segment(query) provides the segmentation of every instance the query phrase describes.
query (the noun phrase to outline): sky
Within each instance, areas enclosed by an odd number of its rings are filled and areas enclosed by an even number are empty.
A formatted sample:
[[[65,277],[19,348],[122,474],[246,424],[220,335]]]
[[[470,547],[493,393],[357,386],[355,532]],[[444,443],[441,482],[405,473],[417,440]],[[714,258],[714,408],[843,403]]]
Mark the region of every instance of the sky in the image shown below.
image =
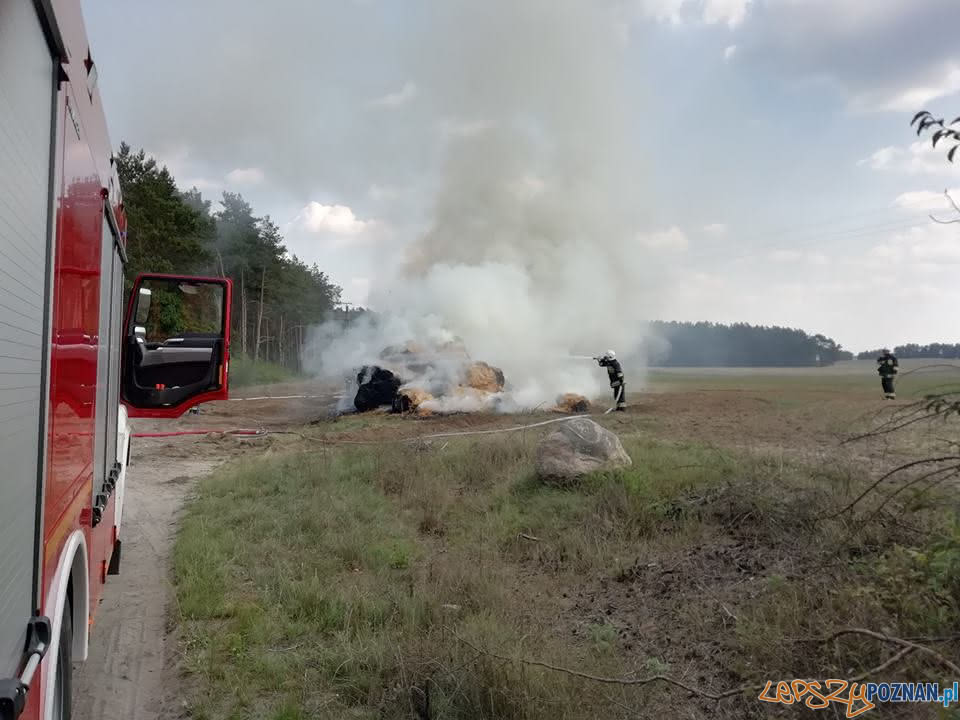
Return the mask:
[[[437,236],[444,231],[464,234],[453,255],[469,264],[477,244],[508,255],[518,227],[514,211],[535,202],[538,221],[548,212],[576,252],[551,255],[549,265],[568,300],[587,307],[600,319],[701,320],[783,325],[826,334],[852,350],[960,339],[960,225],[937,225],[927,216],[952,217],[944,189],[960,188],[960,169],[912,133],[909,119],[921,108],[951,118],[960,115],[960,48],[953,31],[960,22],[960,3],[952,0],[517,0],[512,3],[472,0],[277,0],[269,3],[234,0],[82,0],[113,143],[142,147],[168,166],[182,188],[195,186],[214,202],[224,190],[238,192],[283,229],[289,251],[320,266],[343,290],[343,300],[384,309],[392,296],[377,292],[401,266],[414,275],[424,252],[441,259],[453,244]],[[451,212],[482,213],[490,187],[483,180],[508,178],[511,209],[499,206],[478,232],[448,219]],[[593,253],[617,257],[577,283],[576,272]],[[479,137],[490,154],[458,152],[459,143]],[[456,282],[437,282],[444,292],[457,293]],[[514,225],[500,239],[498,220]],[[613,275],[608,293],[594,292]]]

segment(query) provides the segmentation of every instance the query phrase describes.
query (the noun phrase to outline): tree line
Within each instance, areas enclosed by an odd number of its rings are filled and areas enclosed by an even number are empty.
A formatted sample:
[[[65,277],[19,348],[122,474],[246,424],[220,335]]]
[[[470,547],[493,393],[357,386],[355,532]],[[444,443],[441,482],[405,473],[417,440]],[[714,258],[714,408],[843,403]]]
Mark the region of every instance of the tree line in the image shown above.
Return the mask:
[[[911,343],[893,347],[893,353],[899,358],[907,359],[912,358],[939,359],[960,359],[960,343],[936,343],[924,344]],[[874,359],[882,353],[882,349],[861,352],[857,355],[857,359]]]
[[[301,352],[309,326],[332,317],[342,292],[316,264],[308,265],[287,251],[279,228],[268,215],[258,216],[239,193],[224,192],[215,209],[196,187],[181,192],[170,172],[142,150],[135,152],[124,142],[116,158],[128,221],[127,246],[127,290],[138,272],[157,272],[209,275],[232,278],[235,287],[231,321],[232,349],[254,360],[267,360],[299,371]]]
[[[841,360],[853,359],[853,354],[832,339],[821,334],[810,335],[802,330],[775,326],[754,326],[743,322],[729,325],[706,322],[668,322],[659,321],[651,323],[648,359],[651,364],[670,367],[717,367],[808,366],[829,365]]]

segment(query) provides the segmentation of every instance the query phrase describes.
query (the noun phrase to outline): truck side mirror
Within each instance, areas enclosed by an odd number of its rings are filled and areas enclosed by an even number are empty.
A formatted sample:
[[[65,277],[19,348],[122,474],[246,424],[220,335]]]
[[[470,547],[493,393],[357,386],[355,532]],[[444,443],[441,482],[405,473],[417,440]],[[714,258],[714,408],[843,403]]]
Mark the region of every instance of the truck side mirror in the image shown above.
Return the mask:
[[[226,399],[228,392],[230,310],[232,286],[230,279],[146,274],[136,277],[126,316],[123,350],[121,395],[131,417],[178,417],[191,407],[206,401]]]
[[[137,296],[137,309],[135,317],[137,325],[145,325],[149,316],[150,303],[152,294],[151,289],[144,287],[140,287]]]

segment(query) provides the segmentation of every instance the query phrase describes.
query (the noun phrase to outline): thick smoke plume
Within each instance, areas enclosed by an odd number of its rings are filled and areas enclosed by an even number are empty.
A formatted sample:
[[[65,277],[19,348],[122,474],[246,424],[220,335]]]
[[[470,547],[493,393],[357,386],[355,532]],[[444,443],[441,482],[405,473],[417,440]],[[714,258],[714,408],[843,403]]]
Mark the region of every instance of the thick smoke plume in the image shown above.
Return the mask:
[[[454,0],[431,4],[430,32],[418,41],[411,71],[419,91],[416,101],[428,104],[435,118],[440,155],[438,184],[426,231],[409,241],[399,262],[372,289],[370,302],[380,315],[376,323],[364,322],[343,333],[331,326],[316,330],[312,352],[324,374],[341,374],[372,361],[385,346],[413,340],[436,344],[460,338],[472,357],[502,368],[509,384],[509,409],[553,402],[564,391],[594,396],[607,390],[606,374],[588,360],[570,360],[570,355],[594,355],[613,347],[625,361],[628,382],[635,388],[642,380],[638,355],[656,268],[645,264],[637,232],[642,220],[634,215],[643,171],[628,149],[629,109],[625,103],[626,24],[617,3],[594,0]]]

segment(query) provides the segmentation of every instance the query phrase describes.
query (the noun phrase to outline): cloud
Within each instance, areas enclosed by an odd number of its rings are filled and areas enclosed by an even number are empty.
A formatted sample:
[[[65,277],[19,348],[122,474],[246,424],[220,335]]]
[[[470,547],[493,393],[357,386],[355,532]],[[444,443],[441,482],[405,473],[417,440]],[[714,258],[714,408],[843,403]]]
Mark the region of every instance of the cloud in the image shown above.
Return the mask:
[[[375,202],[383,202],[393,200],[399,196],[400,192],[396,187],[390,186],[386,186],[375,183],[368,188],[368,196]]]
[[[953,226],[932,223],[916,227],[894,235],[889,241],[874,246],[869,253],[870,258],[885,263],[896,263],[916,266],[913,268],[927,271],[937,265],[953,265],[960,264],[960,244],[956,239],[957,233]]]
[[[673,226],[666,230],[650,233],[642,233],[636,236],[639,244],[648,249],[678,252],[686,251],[689,246],[689,241],[686,235],[680,228]]]
[[[915,112],[931,101],[960,91],[960,51],[955,40],[955,28],[960,20],[960,5],[954,0],[882,0],[759,0],[745,17],[737,39],[739,51],[763,63],[770,71],[822,82],[841,94],[849,108],[855,111]]]
[[[640,18],[676,25],[724,25],[738,32],[737,43],[728,45],[723,53],[726,62],[743,52],[763,61],[764,65],[782,73],[821,81],[843,93],[850,108],[857,111],[915,112],[931,102],[960,93],[960,54],[953,31],[960,19],[960,4],[952,0],[928,0],[922,3],[911,0],[849,0],[634,0],[633,7]]]
[[[711,235],[725,235],[727,231],[727,226],[723,223],[714,223],[703,226],[703,230],[704,232]]]
[[[945,155],[945,147],[942,143],[939,148],[933,148],[928,138],[914,142],[907,147],[890,146],[882,147],[866,158],[859,161],[857,165],[868,166],[874,170],[903,172],[912,175],[923,174],[934,174],[941,175],[952,174],[954,169],[949,163]]]
[[[387,94],[370,102],[370,107],[387,108],[396,108],[404,105],[415,99],[419,93],[417,85],[411,81],[407,81],[399,91]]]
[[[233,170],[226,175],[226,179],[228,183],[236,185],[255,185],[264,181],[264,173],[261,169],[253,167],[254,168],[238,168]]]
[[[902,193],[896,198],[895,203],[898,207],[911,210],[933,211],[952,210],[949,200],[945,196],[943,192],[925,191],[914,191]],[[949,190],[952,197],[960,203],[960,189]]]
[[[876,170],[882,170],[892,168],[897,160],[904,155],[903,149],[893,146],[887,146],[879,149],[869,156],[859,161],[857,165],[867,165]]]
[[[526,174],[508,183],[510,192],[519,200],[524,201],[529,201],[541,195],[546,189],[546,184],[544,180],[533,174]]]
[[[178,186],[182,189],[189,189],[194,188],[208,194],[215,193],[220,190],[223,186],[221,182],[202,177],[186,178],[181,179],[175,176]]]
[[[770,259],[779,263],[790,263],[800,261],[803,257],[803,253],[796,250],[784,249],[772,251],[769,255]]]
[[[358,236],[371,229],[376,225],[374,221],[358,219],[350,207],[342,205],[325,205],[315,201],[310,201],[293,220],[292,224],[300,226],[313,233],[328,233],[338,236],[349,237]]]
[[[681,10],[688,0],[639,0],[636,4],[637,13],[641,16],[663,22],[670,22],[676,24],[681,23],[683,19],[681,15]]]
[[[482,133],[491,129],[492,124],[486,121],[477,119],[471,120],[456,118],[444,118],[439,121],[439,131],[446,139],[461,139],[474,137]]]
[[[855,97],[852,102],[853,107],[860,109],[884,111],[913,112],[923,108],[931,101],[956,94],[960,89],[960,66],[953,62],[948,62],[943,65],[932,67],[916,80],[916,84],[900,88],[869,92]]]
[[[705,0],[703,4],[703,21],[708,24],[716,24],[725,23],[731,28],[735,28],[743,22],[747,12],[747,8],[752,0]]]
[[[767,257],[773,262],[785,264],[789,263],[794,264],[801,262],[814,265],[823,266],[828,265],[829,259],[823,252],[813,252],[784,248],[771,251]]]
[[[696,21],[710,25],[725,24],[733,29],[743,23],[752,0],[640,0],[634,4],[639,15],[653,20],[675,24]]]

